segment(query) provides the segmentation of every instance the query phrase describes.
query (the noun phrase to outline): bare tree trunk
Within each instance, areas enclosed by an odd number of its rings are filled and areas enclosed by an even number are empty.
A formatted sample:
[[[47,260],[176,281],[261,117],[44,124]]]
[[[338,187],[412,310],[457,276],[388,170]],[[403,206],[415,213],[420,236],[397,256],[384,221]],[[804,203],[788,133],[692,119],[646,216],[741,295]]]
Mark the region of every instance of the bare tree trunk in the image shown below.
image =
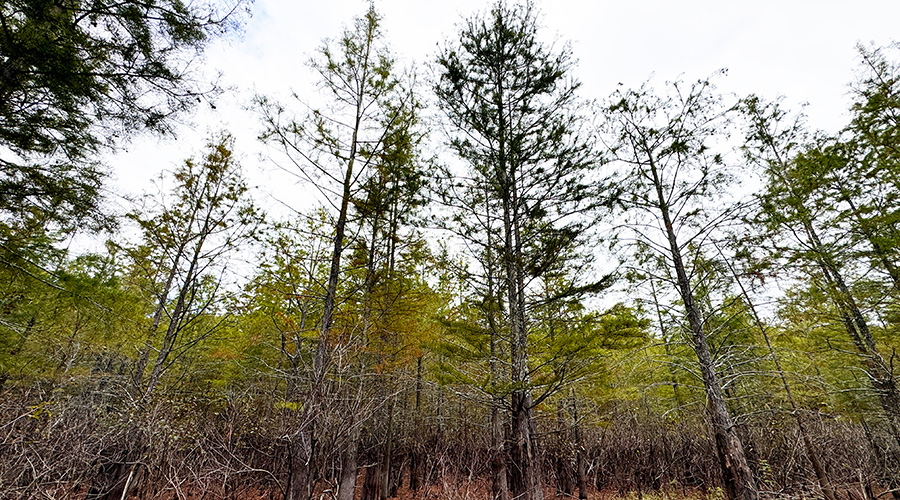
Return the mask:
[[[818,263],[828,284],[833,288],[835,303],[842,312],[844,325],[851,339],[858,350],[874,390],[878,397],[892,436],[900,451],[900,393],[891,367],[881,355],[867,322],[837,266],[825,251],[824,247],[811,223],[806,222],[805,229],[816,252]]]
[[[194,290],[197,284],[198,267],[205,242],[211,232],[211,223],[210,216],[208,212],[201,228],[197,233],[198,239],[193,250],[189,266],[179,291],[175,307],[169,319],[170,320],[152,371],[143,395],[143,401],[148,401],[152,396],[163,372],[166,367],[166,363],[175,345],[176,339],[183,325],[184,317],[193,299]],[[164,309],[165,304],[161,301],[160,306]],[[157,308],[157,314],[162,312]]]
[[[530,500],[543,500],[542,475],[536,443],[536,430],[534,415],[533,402],[529,391],[515,391],[512,396],[513,412],[511,450],[513,470],[513,479],[512,492],[515,497]]]
[[[578,411],[577,401],[573,389],[571,395],[572,417],[573,436],[574,440],[576,461],[576,477],[580,500],[587,500],[587,489],[586,466],[584,455],[584,446],[582,441]]]
[[[297,432],[289,444],[289,476],[286,500],[306,500],[310,498],[312,494],[311,487],[311,444],[304,439],[308,437],[303,433]]]
[[[521,245],[519,232],[517,207],[516,178],[506,170],[506,165],[501,165],[501,172],[507,192],[503,200],[503,221],[505,280],[507,287],[510,330],[511,382],[521,387],[511,393],[512,417],[511,455],[514,475],[512,490],[514,497],[526,500],[543,500],[542,475],[537,452],[537,443],[532,396],[528,384],[528,334],[525,320],[523,279],[521,265]],[[500,158],[505,159],[503,148],[504,142],[500,140]]]
[[[157,306],[147,333],[147,338],[141,353],[133,375],[133,386],[135,398],[142,394],[142,388],[144,372],[149,361],[150,352],[152,349],[153,339],[158,331],[175,278],[185,250],[187,239],[183,240],[185,241],[180,242],[174,256],[165,281],[163,288],[158,297]],[[196,216],[196,212],[192,212],[188,227],[191,227]]]
[[[349,442],[342,454],[341,461],[341,471],[339,479],[338,491],[336,500],[354,500],[356,482],[358,474],[358,459],[359,435],[354,424],[355,415],[351,411],[349,430],[350,433]]]
[[[383,466],[380,491],[379,500],[385,500],[390,497],[391,475],[393,447],[393,418],[394,402],[392,400],[389,406],[388,413],[388,419],[384,449],[383,462]]]
[[[314,445],[314,437],[319,425],[320,404],[325,400],[325,377],[329,361],[330,337],[337,302],[336,297],[347,222],[353,182],[354,163],[356,158],[358,133],[361,125],[362,109],[358,103],[356,110],[355,126],[353,131],[346,171],[343,180],[340,207],[335,229],[331,259],[324,303],[319,328],[319,335],[312,365],[310,392],[307,398],[307,404],[303,406],[302,416],[309,424],[299,431],[299,440],[309,444],[309,453],[305,462],[292,462],[292,467],[299,466],[302,470],[291,470],[291,477],[301,478],[307,482],[304,488],[309,496],[313,492],[315,479],[312,474],[312,463],[317,451]],[[303,498],[295,497],[290,500],[305,500],[308,496]]]
[[[382,476],[382,462],[377,460],[375,464],[366,468],[360,500],[378,500],[381,494],[382,488],[380,483]]]
[[[492,500],[510,500],[510,496],[508,478],[507,461],[504,453],[502,425],[500,415],[500,409],[498,405],[497,396],[493,397],[491,412],[491,447]]]
[[[164,370],[168,358],[174,346],[181,320],[184,313],[185,303],[185,296],[186,290],[182,290],[180,294],[164,337],[156,358],[154,365],[144,391],[143,397],[144,401],[149,401],[157,386]]]
[[[497,314],[501,307],[499,298],[500,294],[495,279],[497,272],[494,252],[493,231],[491,212],[488,202],[489,197],[485,195],[485,206],[487,237],[487,243],[485,259],[485,266],[487,282],[486,313],[489,328],[491,357],[489,362],[491,374],[491,456],[492,500],[509,500],[510,496],[508,480],[507,458],[504,452],[504,440],[501,413],[504,398],[498,393],[498,382],[504,378],[500,366],[501,347],[500,343],[500,327],[498,323]]]
[[[355,492],[356,481],[358,474],[358,454],[355,441],[344,454],[342,462],[342,469],[339,482],[339,486],[337,500],[353,500]]]
[[[416,435],[420,438],[415,442],[410,462],[410,488],[416,496],[421,486],[422,474],[424,470],[424,460],[423,445],[421,441],[424,437],[424,431],[422,423],[421,409],[422,389],[422,356],[418,356],[417,361],[415,403],[415,421]]]
[[[574,489],[574,473],[569,458],[569,449],[568,434],[569,434],[564,415],[564,404],[561,399],[557,404],[557,435],[556,454],[557,496],[572,496]]]

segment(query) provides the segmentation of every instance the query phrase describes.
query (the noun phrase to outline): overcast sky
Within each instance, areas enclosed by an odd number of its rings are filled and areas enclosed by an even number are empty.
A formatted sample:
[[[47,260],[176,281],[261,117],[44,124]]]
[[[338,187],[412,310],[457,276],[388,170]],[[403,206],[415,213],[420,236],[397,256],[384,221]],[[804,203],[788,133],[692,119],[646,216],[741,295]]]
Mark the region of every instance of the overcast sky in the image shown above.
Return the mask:
[[[836,132],[846,121],[849,83],[857,66],[856,43],[884,45],[900,39],[900,3],[896,0],[862,1],[807,1],[617,0],[613,1],[537,0],[546,41],[569,42],[578,61],[575,74],[582,82],[582,98],[603,99],[620,83],[635,88],[653,75],[657,81],[704,78],[725,67],[729,73],[716,81],[720,90],[740,95],[755,93],[770,99],[783,94],[793,109],[805,102],[810,126]],[[136,195],[151,188],[150,181],[185,158],[200,151],[209,135],[225,128],[237,136],[237,151],[252,183],[259,186],[261,199],[271,195],[298,206],[312,195],[310,187],[295,184],[260,157],[262,149],[255,139],[260,129],[256,115],[245,109],[255,92],[283,99],[291,90],[303,96],[313,92],[313,80],[306,64],[326,38],[336,38],[368,4],[359,0],[294,1],[290,0],[255,0],[242,36],[216,42],[207,50],[205,65],[224,74],[221,82],[234,88],[215,102],[215,110],[207,102],[181,126],[177,139],[140,138],[111,160],[114,175],[109,186],[113,204],[120,194]],[[417,65],[424,77],[440,43],[455,36],[459,21],[485,11],[492,3],[482,0],[432,2],[425,0],[376,0],[375,5],[382,15],[385,38],[403,66]]]

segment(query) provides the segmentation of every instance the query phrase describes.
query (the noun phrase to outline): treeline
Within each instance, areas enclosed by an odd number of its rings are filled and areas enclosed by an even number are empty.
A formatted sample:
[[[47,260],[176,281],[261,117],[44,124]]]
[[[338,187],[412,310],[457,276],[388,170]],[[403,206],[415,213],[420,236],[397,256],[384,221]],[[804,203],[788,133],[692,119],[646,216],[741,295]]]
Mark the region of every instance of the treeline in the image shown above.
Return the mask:
[[[252,105],[275,164],[299,176],[298,198],[316,196],[320,206],[279,221],[266,218],[245,178],[228,132],[211,138],[208,147],[170,172],[125,215],[104,210],[102,155],[133,130],[168,131],[173,119],[212,91],[193,85],[186,57],[238,24],[233,8],[222,14],[177,2],[51,2],[20,0],[3,3],[0,71],[0,196],[0,492],[7,498],[249,498],[379,500],[401,496],[542,500],[546,496],[655,494],[752,500],[761,497],[900,498],[900,395],[893,367],[900,334],[900,89],[897,46],[861,49],[847,126],[834,135],[816,131],[775,101],[719,93],[711,79],[620,90],[596,104],[581,99],[569,46],[542,43],[535,6],[501,2],[467,20],[438,50],[428,86],[394,61],[373,6],[312,58],[323,106],[257,97]],[[75,234],[108,236],[105,253],[75,254],[67,249]]]

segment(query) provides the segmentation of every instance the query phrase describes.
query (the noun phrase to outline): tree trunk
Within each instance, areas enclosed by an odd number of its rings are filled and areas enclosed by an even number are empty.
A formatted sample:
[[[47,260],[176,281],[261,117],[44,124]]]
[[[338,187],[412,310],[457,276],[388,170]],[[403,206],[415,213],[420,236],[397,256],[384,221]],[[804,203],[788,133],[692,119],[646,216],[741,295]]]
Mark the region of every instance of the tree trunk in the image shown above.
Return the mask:
[[[339,481],[338,492],[336,500],[354,500],[356,482],[358,474],[358,454],[359,442],[358,432],[354,429],[353,414],[351,413],[350,433],[351,433],[348,445],[342,454],[341,460],[342,464]]]
[[[400,460],[394,459],[389,478],[390,478],[390,487],[388,492],[389,498],[396,498],[398,491],[402,486],[402,475],[405,458],[401,456]]]
[[[569,443],[567,437],[569,433],[565,422],[563,405],[563,401],[559,401],[557,405],[557,426],[556,461],[557,489],[557,496],[572,496],[574,489],[574,473],[569,458]]]
[[[514,497],[526,500],[543,500],[542,479],[542,473],[537,448],[537,440],[533,406],[533,402],[529,391],[516,391],[512,394],[513,410],[512,437],[511,437],[513,476],[512,493]]]
[[[381,485],[379,500],[385,500],[390,497],[391,476],[393,447],[393,399],[389,405],[388,414],[388,419],[385,444],[384,446]]]
[[[416,384],[415,393],[415,425],[417,436],[419,436],[414,445],[410,462],[410,488],[415,496],[422,485],[421,481],[424,468],[424,455],[423,451],[424,447],[421,441],[424,439],[424,431],[422,423],[421,409],[422,389],[422,355],[417,358]]]
[[[584,449],[581,435],[577,403],[573,389],[571,396],[573,437],[576,455],[576,477],[580,500],[587,500],[587,489],[586,466],[584,455]]]
[[[858,306],[838,267],[825,251],[816,231],[810,222],[805,222],[804,227],[816,253],[818,262],[826,281],[833,288],[835,302],[843,317],[843,321],[848,334],[859,352],[874,390],[877,395],[898,450],[900,450],[900,394],[892,369],[881,355],[864,316]]]
[[[513,476],[512,492],[515,497],[525,500],[543,500],[542,477],[537,454],[537,440],[532,397],[528,384],[528,334],[525,320],[523,279],[521,265],[521,246],[517,216],[516,180],[512,173],[507,171],[505,165],[501,165],[501,174],[504,178],[507,192],[503,200],[503,220],[505,280],[507,287],[510,330],[511,382],[521,387],[511,393],[512,413],[512,433],[511,437]],[[501,150],[504,142],[500,140]],[[504,158],[502,150],[499,157]]]
[[[289,444],[289,478],[287,488],[287,495],[286,500],[308,500],[312,496],[311,481],[311,447],[309,442],[304,439],[308,437],[299,431],[291,440]]]
[[[503,373],[500,367],[501,348],[500,343],[500,327],[497,314],[501,309],[501,301],[496,279],[497,275],[496,258],[494,251],[493,231],[494,229],[489,197],[485,195],[485,225],[487,236],[487,242],[484,259],[484,265],[486,276],[487,291],[484,303],[484,307],[489,330],[490,340],[491,410],[491,454],[492,500],[509,500],[509,493],[507,458],[504,452],[504,445],[503,426],[501,420],[501,413],[503,405],[503,396],[499,394],[498,384],[503,378]]]
[[[179,243],[167,275],[165,283],[161,292],[158,297],[157,306],[147,333],[147,338],[134,372],[133,377],[133,386],[135,397],[141,396],[143,378],[152,348],[153,339],[158,331],[160,323],[168,301],[168,297],[171,292],[173,284],[187,244],[187,238]],[[196,211],[191,213],[188,227],[191,227],[196,216]]]
[[[145,390],[143,396],[145,402],[151,398],[166,366],[166,362],[175,345],[176,339],[183,325],[183,320],[188,308],[193,301],[192,295],[197,284],[198,267],[204,244],[211,231],[209,215],[203,222],[202,228],[198,232],[199,237],[192,254],[189,266],[178,294],[175,307],[169,319],[169,323]],[[155,314],[161,314],[159,307]],[[159,304],[164,310],[164,302]],[[159,322],[155,317],[157,327]]]
[[[492,454],[491,458],[492,492],[492,500],[509,500],[510,496],[508,480],[507,460],[503,452],[502,437],[498,441],[496,427],[500,427],[499,418],[492,416]]]
[[[360,500],[379,500],[382,489],[381,485],[382,471],[382,465],[381,461],[377,461],[374,465],[366,468]]]
[[[415,498],[418,494],[421,485],[422,456],[420,451],[417,449],[413,451],[410,457],[409,468],[409,488]]]
[[[502,397],[494,395],[492,399],[491,418],[491,463],[492,485],[492,500],[510,500],[507,464],[506,457],[504,451],[504,442],[500,411],[502,402]]]
[[[315,479],[312,474],[311,463],[317,451],[314,445],[315,439],[314,432],[319,421],[320,404],[325,400],[325,377],[329,360],[330,336],[337,301],[336,297],[347,222],[357,144],[357,140],[361,119],[361,109],[357,106],[355,126],[353,133],[350,152],[342,187],[341,203],[335,229],[329,273],[321,319],[318,327],[319,333],[312,365],[310,392],[301,413],[304,420],[310,424],[299,430],[299,439],[310,446],[304,470],[291,470],[292,485],[291,492],[295,491],[293,481],[295,477],[308,482],[303,488],[310,496],[314,488]],[[294,497],[290,500],[304,500],[299,497]]]

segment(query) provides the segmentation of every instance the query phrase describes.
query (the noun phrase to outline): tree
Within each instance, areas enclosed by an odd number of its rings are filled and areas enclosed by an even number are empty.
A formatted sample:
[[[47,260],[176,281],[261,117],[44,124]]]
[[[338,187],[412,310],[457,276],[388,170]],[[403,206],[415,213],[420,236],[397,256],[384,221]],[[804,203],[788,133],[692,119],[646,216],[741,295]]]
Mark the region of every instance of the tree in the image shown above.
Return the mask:
[[[578,254],[573,250],[583,243],[592,220],[582,216],[598,202],[588,177],[598,160],[591,141],[583,135],[576,93],[579,85],[568,76],[573,61],[569,47],[551,48],[538,41],[537,14],[532,3],[511,6],[502,1],[495,3],[488,14],[467,20],[461,28],[458,42],[448,42],[437,58],[439,77],[434,89],[448,122],[449,146],[468,166],[468,175],[454,178],[441,191],[444,202],[457,209],[456,222],[467,218],[475,223],[458,226],[458,234],[479,253],[492,251],[499,281],[487,300],[496,302],[502,289],[505,315],[501,329],[508,332],[511,397],[512,495],[533,500],[542,499],[540,459],[536,431],[530,360],[536,330],[529,312],[536,303],[569,298],[605,288],[607,280],[586,284],[575,283]],[[563,283],[554,297],[537,297],[544,281],[558,279]],[[493,210],[497,210],[494,222],[485,222]],[[489,228],[496,227],[497,239],[491,238]],[[491,266],[482,270],[492,277]]]
[[[38,0],[7,0],[0,5],[0,146],[0,211],[12,217],[34,217],[37,211],[52,222],[65,223],[95,215],[104,174],[97,157],[100,151],[139,130],[171,131],[171,117],[188,109],[210,91],[194,80],[190,56],[198,54],[210,38],[234,27],[236,5],[221,13],[214,4],[187,4],[179,0],[126,1]]]
[[[266,318],[266,323],[272,325],[278,334],[277,345],[286,365],[282,372],[287,384],[283,401],[290,406],[300,404],[303,394],[302,388],[308,361],[308,343],[316,338],[316,326],[319,322],[329,261],[330,234],[326,213],[317,211],[290,223],[278,224],[264,240],[258,273],[248,288],[248,300],[252,309]]]
[[[401,92],[401,82],[393,73],[393,58],[384,44],[378,12],[372,5],[335,43],[325,43],[320,58],[312,60],[311,65],[320,78],[320,84],[332,102],[328,108],[314,111],[299,121],[286,116],[285,109],[260,97],[258,101],[266,128],[262,138],[279,146],[299,175],[318,190],[332,210],[334,229],[327,282],[310,378],[310,392],[303,410],[309,413],[310,426],[315,427],[324,397],[325,378],[329,364],[329,353],[337,340],[332,331],[340,299],[338,295],[344,253],[350,246],[351,224],[355,221],[352,202],[365,199],[364,187],[378,182],[377,168],[391,151],[394,140],[406,140],[407,135],[394,133],[415,106],[408,93]],[[296,499],[310,496],[316,479],[308,468],[316,450],[311,449],[311,427],[296,435],[299,447],[295,450],[301,465],[292,473],[289,498]],[[353,483],[349,481],[340,498],[352,498]],[[356,222],[364,226],[367,214],[362,213]],[[356,466],[344,464],[345,470]],[[383,214],[376,208],[374,215]]]
[[[188,336],[200,317],[214,313],[221,291],[228,255],[253,238],[262,220],[262,216],[249,199],[247,187],[240,173],[240,167],[231,150],[233,141],[226,133],[208,145],[209,150],[200,163],[190,158],[172,174],[176,183],[169,203],[164,196],[159,202],[158,213],[150,217],[138,211],[129,216],[142,228],[143,243],[127,250],[132,260],[132,274],[146,289],[152,304],[151,322],[147,329],[146,343],[141,352],[134,373],[135,387],[145,400],[151,397],[163,373],[179,355],[212,332],[208,328]],[[153,350],[156,354],[149,377],[144,380],[144,373]],[[160,342],[156,337],[160,327],[166,328]]]
[[[833,305],[837,313],[835,321],[842,326],[859,358],[881,407],[891,435],[896,445],[895,450],[900,449],[900,393],[890,359],[883,356],[869,319],[867,303],[879,304],[882,300],[869,301],[857,284],[866,282],[866,271],[857,266],[860,244],[872,247],[861,254],[872,259],[872,266],[884,264],[888,249],[878,244],[887,241],[871,235],[876,225],[868,225],[864,220],[871,212],[863,212],[851,217],[848,225],[846,216],[853,213],[851,190],[860,187],[846,180],[835,183],[835,174],[848,164],[833,152],[830,138],[809,138],[798,119],[792,123],[786,119],[786,112],[776,103],[765,103],[755,98],[744,102],[750,122],[747,145],[748,157],[763,169],[766,185],[759,197],[760,207],[755,221],[767,232],[770,244],[788,266],[796,267]]]
[[[715,311],[704,311],[699,301],[703,295],[697,288],[705,283],[703,270],[690,265],[705,260],[702,255],[705,243],[711,239],[716,228],[729,218],[728,210],[713,210],[707,203],[712,202],[729,179],[720,142],[727,131],[730,107],[724,106],[708,81],[700,81],[686,88],[680,83],[670,84],[670,96],[657,96],[646,85],[638,90],[617,91],[603,108],[607,116],[603,126],[613,156],[622,166],[621,177],[617,179],[621,203],[631,216],[628,236],[644,253],[658,254],[664,263],[665,281],[671,285],[681,302],[692,347],[696,354],[706,395],[709,415],[726,494],[729,499],[754,500],[759,497],[756,482],[745,455],[744,448],[727,405],[716,363],[709,345],[710,320]]]
[[[823,494],[826,500],[836,500],[835,494],[824,468],[818,452],[810,436],[807,423],[801,408],[798,404],[779,355],[776,351],[770,338],[768,327],[760,315],[740,274],[733,262],[725,256],[721,249],[717,247],[723,263],[728,269],[735,283],[740,291],[741,296],[746,305],[746,311],[751,315],[752,321],[761,335],[768,351],[768,357],[774,363],[775,373],[780,381],[793,416],[797,425],[799,434]]]
[[[80,368],[102,356],[120,366],[128,366],[116,348],[130,339],[134,324],[141,319],[142,307],[138,296],[122,286],[115,259],[107,255],[85,254],[70,259],[65,251],[59,251],[57,265],[52,269],[31,266],[21,257],[8,263],[19,267],[10,267],[4,274],[4,300],[0,305],[5,312],[0,327],[0,387],[9,379],[16,383],[34,376],[48,389],[62,384],[68,377],[71,368]],[[14,256],[27,255],[28,248],[17,248]]]
[[[852,120],[840,135],[818,150],[806,152],[818,156],[812,160],[819,165],[821,174],[820,195],[830,197],[836,208],[841,207],[836,219],[851,229],[850,236],[859,241],[862,249],[860,256],[870,261],[886,275],[895,296],[900,293],[900,269],[896,266],[900,255],[900,232],[897,228],[900,220],[900,148],[897,144],[900,139],[900,61],[889,60],[889,54],[898,55],[900,43],[889,47],[869,49],[859,46],[862,70],[857,82],[853,86],[855,100],[851,106]]]

